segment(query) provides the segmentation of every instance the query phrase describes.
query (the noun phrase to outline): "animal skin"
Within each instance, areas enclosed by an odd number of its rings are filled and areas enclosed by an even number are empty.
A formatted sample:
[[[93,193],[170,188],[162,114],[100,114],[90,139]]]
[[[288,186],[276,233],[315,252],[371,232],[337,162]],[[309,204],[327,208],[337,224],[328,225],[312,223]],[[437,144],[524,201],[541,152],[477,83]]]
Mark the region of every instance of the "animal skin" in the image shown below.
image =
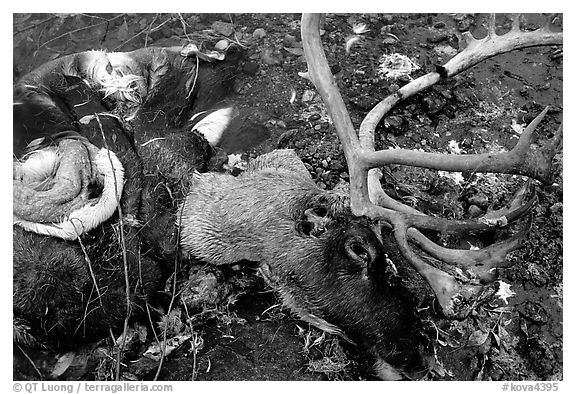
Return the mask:
[[[28,232],[14,225],[14,314],[19,326],[26,330],[15,332],[15,339],[34,338],[57,347],[102,338],[121,326],[130,308],[132,318],[144,317],[147,305],[161,303],[160,292],[176,258],[191,258],[219,266],[245,260],[258,261],[263,278],[281,295],[285,305],[305,321],[360,345],[376,358],[375,371],[382,379],[400,379],[401,372],[421,369],[419,325],[410,296],[387,261],[380,231],[377,224],[351,214],[347,195],[318,188],[293,150],[279,150],[256,158],[239,177],[206,171],[212,166],[216,151],[199,132],[211,123],[209,110],[220,111],[239,61],[233,54],[223,64],[201,64],[195,85],[191,85],[196,59],[182,58],[177,50],[154,48],[114,56],[96,52],[81,53],[50,62],[25,77],[14,86],[14,155],[21,159],[30,143],[41,140],[36,149],[52,149],[68,137],[113,151],[123,167],[125,180],[119,210],[101,225],[72,241]],[[132,114],[129,126],[112,116],[99,116],[96,122],[93,115],[123,109]],[[127,70],[144,79],[111,80],[116,70]],[[129,272],[130,305],[127,309],[123,269]],[[135,85],[135,90],[108,90],[111,83]],[[245,118],[236,114],[229,127],[237,131]]]
[[[385,257],[385,251],[377,226],[366,219],[353,216],[350,210],[348,196],[331,191],[323,190],[316,186],[301,161],[292,150],[277,150],[261,156],[251,163],[247,171],[239,176],[209,173],[193,175],[190,192],[181,207],[181,249],[198,259],[217,265],[230,264],[243,260],[260,262],[262,276],[279,292],[285,305],[304,320],[324,330],[358,342],[377,358],[377,372],[383,379],[399,378],[401,373],[388,365],[411,371],[422,367],[419,331],[420,327],[410,295],[395,275]]]

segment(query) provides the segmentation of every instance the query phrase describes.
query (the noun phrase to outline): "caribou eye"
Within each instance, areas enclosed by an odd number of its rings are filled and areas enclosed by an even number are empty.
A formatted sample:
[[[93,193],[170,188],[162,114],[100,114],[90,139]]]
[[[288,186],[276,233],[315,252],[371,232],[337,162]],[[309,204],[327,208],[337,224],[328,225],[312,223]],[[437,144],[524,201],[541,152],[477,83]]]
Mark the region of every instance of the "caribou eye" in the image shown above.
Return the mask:
[[[361,244],[357,243],[353,243],[351,247],[353,253],[354,253],[360,258],[365,261],[369,260],[369,256],[370,257],[368,252]]]
[[[350,258],[360,263],[365,264],[370,264],[372,261],[372,256],[368,249],[361,242],[357,240],[350,240],[346,243],[345,248],[347,253]]]

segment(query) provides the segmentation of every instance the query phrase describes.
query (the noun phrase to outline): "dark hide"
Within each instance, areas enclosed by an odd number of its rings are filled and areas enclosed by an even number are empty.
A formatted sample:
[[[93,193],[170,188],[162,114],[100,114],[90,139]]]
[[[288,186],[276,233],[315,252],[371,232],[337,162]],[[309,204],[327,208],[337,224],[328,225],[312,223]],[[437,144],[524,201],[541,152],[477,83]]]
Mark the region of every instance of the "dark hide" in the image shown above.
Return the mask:
[[[188,175],[194,171],[207,171],[214,150],[199,133],[188,132],[182,127],[193,112],[209,108],[229,95],[240,57],[236,50],[229,52],[224,62],[208,63],[180,56],[178,48],[148,48],[127,53],[145,79],[146,93],[135,117],[129,124],[109,114],[122,115],[133,108],[104,95],[85,80],[90,52],[69,55],[45,64],[16,82],[14,88],[14,157],[21,157],[27,150],[27,145],[36,140],[33,149],[54,145],[64,138],[86,139],[98,148],[107,147],[114,152],[124,167],[125,183],[121,200],[123,224],[121,228],[118,212],[101,226],[81,237],[86,254],[78,241],[67,241],[26,232],[17,226],[13,229],[14,271],[14,317],[31,328],[29,334],[50,345],[59,346],[102,338],[121,327],[127,314],[124,269],[125,259],[129,274],[132,317],[146,317],[146,301],[156,305],[167,277],[173,270],[176,257],[177,236],[175,232],[176,210],[189,189]],[[124,233],[124,256],[120,234]]]

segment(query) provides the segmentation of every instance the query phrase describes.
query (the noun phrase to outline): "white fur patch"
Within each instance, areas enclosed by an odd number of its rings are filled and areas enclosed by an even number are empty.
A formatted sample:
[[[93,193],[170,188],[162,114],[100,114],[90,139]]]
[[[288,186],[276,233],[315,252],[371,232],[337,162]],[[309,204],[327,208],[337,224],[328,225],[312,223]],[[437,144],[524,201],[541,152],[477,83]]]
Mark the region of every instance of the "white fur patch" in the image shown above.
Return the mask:
[[[24,158],[25,161],[14,163],[13,170],[13,179],[20,179],[22,182],[27,184],[40,183],[53,176],[58,167],[59,160],[59,156],[57,152],[57,148],[55,147],[32,152]]]
[[[103,51],[92,51],[90,54],[91,58],[86,67],[86,75],[89,81],[97,85],[100,90],[104,93],[104,97],[112,96],[118,100],[140,103],[142,97],[145,92],[139,91],[143,89],[142,85],[143,77],[134,73],[132,65],[133,61],[127,54],[115,52],[107,53]]]
[[[122,194],[124,179],[124,171],[122,165],[114,153],[105,149],[101,149],[96,155],[93,161],[96,171],[104,178],[104,185],[102,194],[95,205],[87,205],[70,213],[62,222],[56,223],[40,223],[32,222],[13,216],[13,223],[20,226],[28,231],[43,235],[53,236],[67,240],[73,240],[83,233],[93,229],[112,216],[117,207],[117,202]]]
[[[401,380],[403,377],[401,372],[397,369],[384,360],[379,358],[376,362],[374,368],[377,376],[381,379],[385,381],[392,381]]]
[[[203,135],[210,144],[212,146],[217,146],[222,139],[225,130],[230,124],[232,120],[237,114],[237,112],[234,107],[227,107],[215,111],[210,114],[193,126],[192,131],[197,131]]]

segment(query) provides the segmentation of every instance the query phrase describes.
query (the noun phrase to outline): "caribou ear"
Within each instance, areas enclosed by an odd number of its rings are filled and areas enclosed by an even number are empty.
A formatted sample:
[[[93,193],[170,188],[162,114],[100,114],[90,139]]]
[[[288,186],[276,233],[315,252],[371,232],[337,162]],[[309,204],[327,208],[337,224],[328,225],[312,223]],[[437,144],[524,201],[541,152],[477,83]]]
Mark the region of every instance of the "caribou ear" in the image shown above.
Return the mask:
[[[327,225],[332,219],[328,215],[328,210],[324,207],[308,208],[303,214],[301,220],[297,221],[296,228],[299,233],[306,236],[317,237],[323,234],[326,230]]]

